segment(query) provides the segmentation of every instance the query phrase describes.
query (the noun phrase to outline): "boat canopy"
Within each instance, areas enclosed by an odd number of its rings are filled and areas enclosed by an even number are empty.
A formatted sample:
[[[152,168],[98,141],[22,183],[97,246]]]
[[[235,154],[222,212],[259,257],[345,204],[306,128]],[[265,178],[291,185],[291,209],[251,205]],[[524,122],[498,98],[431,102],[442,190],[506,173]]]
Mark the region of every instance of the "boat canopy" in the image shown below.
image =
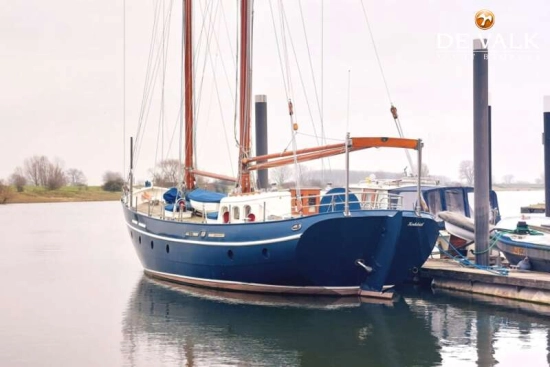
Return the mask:
[[[470,218],[474,218],[474,188],[467,186],[422,186],[421,189],[423,197],[431,213],[436,216],[436,219],[441,220],[438,216],[438,212],[445,211],[458,213]],[[406,208],[414,207],[417,187],[412,185],[407,187],[400,187],[388,190],[392,194],[403,196],[403,206]],[[497,195],[495,191],[491,189],[489,197],[491,209],[496,209],[496,215],[495,222],[501,221],[500,215]]]

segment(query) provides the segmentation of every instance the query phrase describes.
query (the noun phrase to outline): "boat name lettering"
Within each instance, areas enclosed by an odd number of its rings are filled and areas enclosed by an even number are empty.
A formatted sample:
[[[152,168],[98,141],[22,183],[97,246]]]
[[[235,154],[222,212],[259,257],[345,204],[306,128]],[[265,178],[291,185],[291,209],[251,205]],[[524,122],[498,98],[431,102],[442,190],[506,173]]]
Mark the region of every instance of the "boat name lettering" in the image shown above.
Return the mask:
[[[525,249],[524,249],[520,247],[512,247],[512,253],[518,255],[525,256]]]
[[[301,224],[299,223],[295,224],[290,228],[294,231],[300,230],[301,228]]]
[[[224,238],[225,236],[225,234],[223,233],[209,233],[208,236],[210,238]]]
[[[408,226],[415,227],[423,227],[424,223],[425,222],[410,222],[409,221]]]
[[[186,232],[185,235],[189,237],[197,237],[199,236],[199,232]]]

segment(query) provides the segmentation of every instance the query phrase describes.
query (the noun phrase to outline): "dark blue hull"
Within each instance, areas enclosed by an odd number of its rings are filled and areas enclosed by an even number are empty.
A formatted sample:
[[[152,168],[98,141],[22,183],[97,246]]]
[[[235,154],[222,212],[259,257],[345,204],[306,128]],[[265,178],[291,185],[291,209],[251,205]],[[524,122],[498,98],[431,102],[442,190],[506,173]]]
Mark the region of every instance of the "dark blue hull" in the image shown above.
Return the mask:
[[[414,212],[389,210],[352,212],[349,218],[340,213],[327,213],[279,221],[236,224],[215,224],[180,222],[156,219],[130,210],[123,204],[125,218],[137,253],[146,271],[151,275],[174,281],[210,287],[259,292],[317,294],[355,294],[359,286],[371,290],[381,290],[384,285],[402,283],[414,269],[420,267],[430,254],[438,234],[437,224],[430,215],[418,217]],[[357,264],[357,259],[367,266],[367,270]]]
[[[404,215],[400,235],[397,241],[396,253],[390,266],[391,269],[386,280],[386,284],[398,284],[402,283],[406,280],[411,280],[417,274],[421,267],[429,257],[433,250],[439,234],[439,224],[433,219],[418,218],[414,212],[408,212],[408,215]]]

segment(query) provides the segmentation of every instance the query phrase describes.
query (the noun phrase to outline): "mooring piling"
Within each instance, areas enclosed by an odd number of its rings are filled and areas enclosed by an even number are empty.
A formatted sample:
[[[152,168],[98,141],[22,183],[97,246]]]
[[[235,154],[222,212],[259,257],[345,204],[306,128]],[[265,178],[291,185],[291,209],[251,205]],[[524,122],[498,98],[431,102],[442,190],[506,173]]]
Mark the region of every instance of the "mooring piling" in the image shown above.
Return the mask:
[[[256,156],[268,154],[268,142],[267,135],[268,137],[267,122],[267,99],[266,95],[255,95],[255,126],[256,148]],[[268,181],[268,169],[258,170],[257,179],[259,189],[268,189],[270,185]],[[262,161],[257,162],[262,164]]]
[[[546,217],[550,217],[550,96],[543,96],[543,118],[544,130],[543,134],[544,156],[544,174],[545,196],[545,213]]]
[[[475,221],[475,235],[476,263],[480,265],[489,266],[489,253],[488,249],[489,235],[489,171],[487,168],[489,164],[489,150],[488,107],[488,53],[487,40],[475,39],[473,42],[473,110],[474,155],[474,187],[475,195],[474,199]]]
[[[491,93],[488,93],[488,168],[489,186],[489,190],[492,190],[492,135],[492,108]]]

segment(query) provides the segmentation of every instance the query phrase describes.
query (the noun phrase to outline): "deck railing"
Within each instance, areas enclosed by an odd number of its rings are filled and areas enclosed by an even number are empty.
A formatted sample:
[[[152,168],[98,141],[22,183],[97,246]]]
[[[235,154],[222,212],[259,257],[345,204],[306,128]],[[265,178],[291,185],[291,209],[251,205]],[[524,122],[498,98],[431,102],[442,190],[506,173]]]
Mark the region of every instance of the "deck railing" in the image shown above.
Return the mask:
[[[328,194],[326,193],[317,195],[308,195],[308,199],[313,203],[319,204],[303,206],[301,213],[294,208],[289,212],[284,213],[271,211],[269,209],[269,202],[262,202],[262,209],[260,213],[255,213],[254,222],[278,220],[329,212],[344,212],[344,194],[340,193]],[[156,194],[160,192],[159,188],[154,187],[144,190],[135,191],[133,195],[133,202],[138,211],[146,213],[148,216],[155,217],[165,220],[186,221],[190,220],[191,212],[179,210],[181,202],[185,202],[181,198],[175,203],[173,211],[165,211],[166,202]],[[391,194],[386,191],[372,192],[363,192],[350,190],[349,204],[351,212],[358,210],[399,210],[403,208],[403,197],[396,194]],[[200,213],[195,221],[208,222],[207,215],[210,213],[218,212],[218,210],[207,211],[204,207],[194,212]],[[251,221],[244,218],[237,221],[241,223]],[[292,202],[296,202],[293,198],[289,198]],[[129,202],[126,197],[125,202]]]

